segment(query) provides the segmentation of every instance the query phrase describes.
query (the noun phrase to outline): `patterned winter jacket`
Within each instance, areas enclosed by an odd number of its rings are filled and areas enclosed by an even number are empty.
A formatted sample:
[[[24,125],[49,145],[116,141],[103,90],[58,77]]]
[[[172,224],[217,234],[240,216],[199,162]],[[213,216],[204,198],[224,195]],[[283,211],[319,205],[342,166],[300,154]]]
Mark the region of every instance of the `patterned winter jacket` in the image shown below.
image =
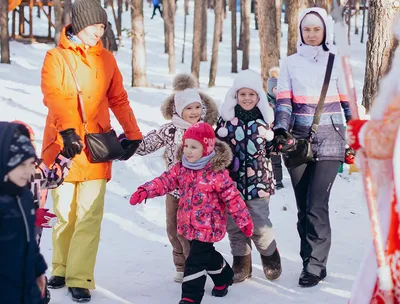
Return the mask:
[[[316,47],[303,44],[299,32],[299,40],[297,46],[297,53],[286,58],[282,63],[278,79],[276,111],[274,129],[282,128],[292,133],[295,138],[302,139],[309,137],[314,116],[323,84],[328,60],[329,52],[335,53],[334,46],[330,45],[328,39],[325,42],[330,51],[323,51],[322,46]],[[312,145],[315,160],[335,160],[344,161],[345,151],[345,137],[343,113],[347,122],[351,117],[351,115],[346,88],[343,80],[340,57],[336,55],[330,81],[317,132],[313,140]],[[305,14],[312,12],[319,14],[326,24],[326,13],[318,8],[311,8],[301,12],[299,22],[304,18]],[[329,37],[329,33],[326,33],[325,37]]]
[[[238,189],[243,196],[245,200],[249,200],[266,197],[267,198],[275,193],[274,187],[273,172],[272,165],[269,156],[269,150],[270,144],[265,138],[266,131],[270,129],[268,124],[264,121],[261,112],[251,120],[242,118],[237,106],[235,109],[235,118],[227,122],[220,118],[217,124],[216,133],[218,137],[218,128],[224,127],[228,129],[228,134],[225,138],[219,137],[219,138],[229,144],[234,155],[234,160],[230,167],[230,176],[236,183]]]
[[[228,171],[225,169],[230,163],[232,159],[232,154],[227,144],[217,140],[215,148],[216,155],[204,169],[198,170],[191,170],[186,168],[179,162],[160,176],[142,186],[147,192],[149,198],[161,196],[177,188],[179,189],[180,197],[177,215],[177,231],[189,240],[196,240],[213,243],[222,240],[226,233],[227,212],[232,216],[238,226],[241,228],[248,224],[251,220],[248,210],[246,206],[229,175]],[[176,158],[180,161],[183,154],[180,148]]]
[[[45,204],[47,195],[47,190],[56,188],[61,185],[68,174],[70,169],[72,165],[72,160],[64,157],[60,154],[58,154],[55,161],[49,169],[42,159],[37,159],[35,163],[35,171],[34,175],[32,175],[29,187],[34,197],[35,208],[43,208]]]

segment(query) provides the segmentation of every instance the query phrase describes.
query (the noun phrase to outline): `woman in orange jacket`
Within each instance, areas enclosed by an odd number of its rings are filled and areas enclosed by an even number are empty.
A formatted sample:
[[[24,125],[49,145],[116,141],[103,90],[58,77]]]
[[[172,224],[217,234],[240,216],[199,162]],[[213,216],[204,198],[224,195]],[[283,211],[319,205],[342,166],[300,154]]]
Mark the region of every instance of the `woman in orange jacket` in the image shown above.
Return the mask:
[[[48,51],[44,61],[41,84],[45,105],[48,109],[42,152],[42,157],[48,166],[62,148],[70,154],[66,157],[74,157],[72,167],[63,185],[52,191],[54,207],[58,220],[53,232],[53,257],[52,261],[53,271],[49,283],[49,288],[61,288],[67,285],[74,300],[80,302],[90,301],[90,289],[95,289],[94,270],[100,235],[100,229],[103,213],[106,182],[111,179],[111,162],[95,163],[89,162],[87,153],[83,149],[84,129],[78,99],[76,84],[67,63],[71,64],[82,91],[85,111],[88,123],[87,127],[88,133],[105,133],[111,130],[109,108],[113,112],[123,129],[128,139],[122,144],[125,152],[121,159],[126,160],[133,155],[142,139],[142,135],[138,126],[123,85],[123,79],[114,57],[108,50],[104,49],[100,40],[107,25],[107,14],[96,0],[76,0],[72,9],[72,23],[63,29],[58,47]]]

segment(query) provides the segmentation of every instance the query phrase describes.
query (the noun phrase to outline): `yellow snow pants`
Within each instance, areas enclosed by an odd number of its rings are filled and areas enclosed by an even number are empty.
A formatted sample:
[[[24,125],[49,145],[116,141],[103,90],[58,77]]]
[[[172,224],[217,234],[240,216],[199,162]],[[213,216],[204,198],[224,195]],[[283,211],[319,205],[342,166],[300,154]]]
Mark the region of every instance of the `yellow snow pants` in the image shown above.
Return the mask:
[[[94,271],[97,253],[99,244],[101,223],[103,216],[105,192],[106,188],[106,179],[101,179],[74,183],[66,182],[56,189],[52,190],[52,194],[54,210],[58,218],[58,221],[53,230],[53,250],[52,265],[53,269],[52,274],[56,276],[61,276],[66,278],[66,285],[69,287],[77,287],[91,289],[95,289]]]

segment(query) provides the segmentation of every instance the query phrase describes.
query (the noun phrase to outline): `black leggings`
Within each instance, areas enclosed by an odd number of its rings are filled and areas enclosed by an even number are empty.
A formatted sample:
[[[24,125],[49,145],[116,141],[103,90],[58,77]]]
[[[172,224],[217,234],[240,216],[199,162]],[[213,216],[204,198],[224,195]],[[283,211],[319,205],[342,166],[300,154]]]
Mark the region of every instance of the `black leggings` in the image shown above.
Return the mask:
[[[326,266],[331,244],[331,230],[329,216],[329,199],[331,189],[341,163],[340,161],[322,161],[318,162],[311,162],[289,170],[290,175],[296,198],[298,213],[297,229],[301,240],[301,245],[300,254],[303,261],[303,268],[308,272],[320,276],[322,271],[326,271]]]

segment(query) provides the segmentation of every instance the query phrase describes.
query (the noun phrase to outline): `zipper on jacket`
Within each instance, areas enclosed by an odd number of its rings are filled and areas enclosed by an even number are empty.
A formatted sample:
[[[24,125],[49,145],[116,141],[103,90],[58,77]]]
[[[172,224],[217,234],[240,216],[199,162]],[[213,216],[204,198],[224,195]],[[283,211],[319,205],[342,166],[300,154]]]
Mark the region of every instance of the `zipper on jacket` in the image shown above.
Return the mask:
[[[248,189],[247,185],[248,181],[247,168],[247,159],[248,153],[247,155],[248,139],[248,122],[245,122],[245,154],[244,152],[245,156],[245,200],[248,200]]]
[[[27,240],[28,244],[30,241],[30,239],[29,228],[26,216],[22,206],[21,200],[19,196],[17,196],[17,201],[23,217],[26,230]]]

